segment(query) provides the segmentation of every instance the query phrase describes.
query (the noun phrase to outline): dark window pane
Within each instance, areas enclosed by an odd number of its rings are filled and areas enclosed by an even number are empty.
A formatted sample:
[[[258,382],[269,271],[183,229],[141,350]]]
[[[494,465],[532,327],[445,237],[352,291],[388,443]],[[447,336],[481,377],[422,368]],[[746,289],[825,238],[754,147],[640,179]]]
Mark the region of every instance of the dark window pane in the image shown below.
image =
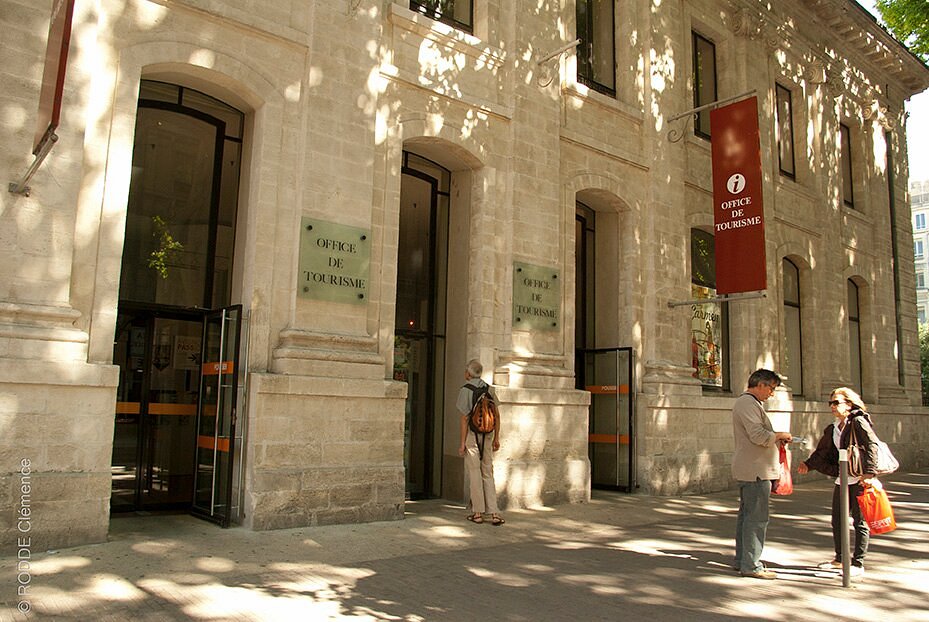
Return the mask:
[[[242,138],[243,114],[237,110],[210,96],[188,89],[184,89],[182,103],[185,107],[194,108],[221,120],[225,123],[225,133],[226,137]]]
[[[861,341],[858,288],[850,278],[847,282],[848,300],[849,328],[849,339],[850,371],[852,379],[852,386],[860,393],[862,392],[861,381],[862,383],[861,360]]]
[[[785,346],[786,368],[788,382],[795,395],[802,394],[803,381],[802,376],[802,353],[799,269],[789,259],[784,259],[782,263],[784,308]]]
[[[850,278],[847,282],[848,298],[848,312],[850,320],[858,321],[859,317],[858,296],[858,287]]]
[[[852,158],[850,132],[849,128],[843,124],[840,124],[840,166],[842,186],[842,195],[844,204],[850,207],[854,207]]]
[[[403,269],[398,271],[396,321],[396,329],[431,331],[432,318],[430,311],[432,296],[432,261],[433,233],[432,210],[434,186],[430,181],[411,175],[404,175],[402,180],[399,231],[399,256],[403,258]]]
[[[615,63],[613,0],[578,0],[576,7],[577,25],[577,36],[582,40],[577,50],[578,62],[578,81],[598,91],[611,95],[615,95]]]
[[[799,282],[799,271],[795,265],[789,260],[785,259],[783,262],[783,278],[784,282],[783,293],[785,303],[791,303],[796,305],[800,305]]]
[[[217,126],[193,117],[167,110],[139,108],[128,207],[120,296],[124,300],[182,306],[204,306],[209,248]]]
[[[158,101],[175,104],[179,103],[180,93],[180,88],[174,85],[160,82],[143,80],[140,86],[140,90],[139,99]]]
[[[691,246],[692,280],[693,284],[715,289],[716,285],[715,276],[715,241],[712,234],[694,228],[691,232]]]
[[[793,178],[795,174],[794,144],[792,114],[792,94],[790,90],[776,83],[776,124],[778,148],[779,166],[781,173]]]
[[[710,41],[693,32],[693,77],[694,107],[700,107],[711,103],[717,100],[717,89],[715,45]],[[706,110],[696,113],[694,123],[695,134],[710,138],[710,111]]]
[[[410,8],[431,18],[453,26],[470,33],[473,28],[472,0],[411,0]]]
[[[227,139],[224,146],[218,216],[216,224],[216,234],[212,307],[219,308],[227,305],[231,298],[232,272],[237,213],[237,201],[239,189],[239,177],[242,143]]]

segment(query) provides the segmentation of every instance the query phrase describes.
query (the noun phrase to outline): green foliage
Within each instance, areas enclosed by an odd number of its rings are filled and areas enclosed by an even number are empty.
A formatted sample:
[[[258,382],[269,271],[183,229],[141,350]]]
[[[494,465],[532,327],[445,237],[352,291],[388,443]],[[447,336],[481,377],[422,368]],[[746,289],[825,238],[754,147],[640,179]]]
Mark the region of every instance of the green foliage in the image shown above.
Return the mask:
[[[896,38],[908,46],[910,50],[925,62],[929,62],[929,2],[925,0],[875,0],[876,7],[887,27]]]
[[[921,369],[922,395],[923,404],[929,405],[929,324],[920,324],[918,328],[919,332],[920,363]]]
[[[165,222],[160,216],[152,216],[153,230],[152,236],[158,241],[158,248],[151,253],[147,263],[148,267],[157,271],[163,279],[168,279],[168,274],[167,262],[178,252],[183,249],[183,245],[179,242],[175,240],[169,231]]]

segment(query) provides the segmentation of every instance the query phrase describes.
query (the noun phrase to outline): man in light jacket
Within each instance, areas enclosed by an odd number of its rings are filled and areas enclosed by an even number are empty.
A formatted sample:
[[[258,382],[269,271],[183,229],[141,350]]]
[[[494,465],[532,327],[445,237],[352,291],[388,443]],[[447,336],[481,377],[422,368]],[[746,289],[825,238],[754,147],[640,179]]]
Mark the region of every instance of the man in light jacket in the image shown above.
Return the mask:
[[[789,441],[791,437],[790,432],[775,432],[763,406],[781,383],[780,376],[771,370],[759,369],[752,373],[748,380],[746,391],[736,401],[732,410],[734,445],[732,475],[739,485],[740,502],[736,530],[736,544],[735,565],[742,576],[760,579],[775,579],[777,575],[763,566],[761,560],[769,518],[769,501],[773,481],[779,477],[778,444]]]

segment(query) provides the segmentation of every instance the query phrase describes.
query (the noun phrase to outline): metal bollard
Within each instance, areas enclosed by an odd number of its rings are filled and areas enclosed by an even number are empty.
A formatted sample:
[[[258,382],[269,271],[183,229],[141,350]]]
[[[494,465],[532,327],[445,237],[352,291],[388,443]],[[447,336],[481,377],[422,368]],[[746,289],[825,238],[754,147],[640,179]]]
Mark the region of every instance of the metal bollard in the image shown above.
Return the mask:
[[[848,470],[848,462],[847,449],[839,449],[840,511],[841,538],[840,542],[842,566],[842,587],[850,587],[849,531],[848,527],[849,513]]]

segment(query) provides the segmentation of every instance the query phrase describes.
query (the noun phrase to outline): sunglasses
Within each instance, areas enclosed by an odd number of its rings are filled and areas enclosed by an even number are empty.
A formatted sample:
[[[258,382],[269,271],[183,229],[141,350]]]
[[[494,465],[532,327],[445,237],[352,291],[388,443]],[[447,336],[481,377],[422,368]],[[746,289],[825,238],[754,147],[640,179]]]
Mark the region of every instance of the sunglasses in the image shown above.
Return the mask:
[[[829,406],[837,406],[846,402],[839,400],[832,400],[828,402]]]

